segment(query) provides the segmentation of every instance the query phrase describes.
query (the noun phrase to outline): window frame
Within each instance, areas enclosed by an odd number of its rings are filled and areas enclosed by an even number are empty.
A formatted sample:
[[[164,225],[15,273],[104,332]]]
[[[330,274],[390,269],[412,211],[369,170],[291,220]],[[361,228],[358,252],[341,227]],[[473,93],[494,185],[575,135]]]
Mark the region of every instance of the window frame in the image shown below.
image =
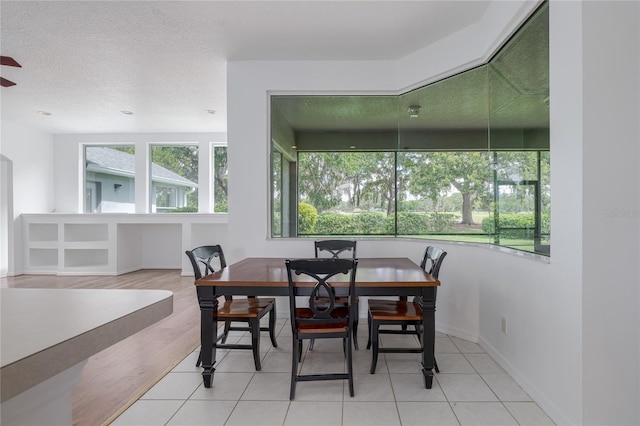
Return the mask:
[[[195,184],[191,193],[198,191],[198,175],[200,171],[200,154],[201,148],[199,142],[153,142],[148,144],[148,155],[147,159],[148,169],[148,196],[149,200],[148,211],[153,214],[157,214],[177,212],[185,213],[199,213],[199,207],[198,203],[199,193],[196,197],[195,205],[195,212],[188,211],[194,207],[189,205],[188,192],[184,196],[184,207],[177,201],[182,195],[178,189],[176,184],[176,201],[177,207],[170,209],[164,209],[159,212],[156,203],[156,192],[155,188],[158,186],[163,187],[168,185],[154,183],[153,170],[154,164],[169,172],[168,180],[173,180],[177,182],[179,179],[170,175],[174,175],[181,179],[191,180],[170,169],[159,164],[154,163],[154,148],[181,148],[190,147],[195,148],[195,155],[193,156],[197,165],[194,177],[197,181],[190,181]]]
[[[135,143],[123,142],[121,143],[87,143],[81,144],[81,187],[82,189],[81,210],[83,214],[131,213],[135,211],[136,187],[136,180],[138,177],[135,169],[136,147]],[[126,170],[122,165],[110,168],[108,164],[96,165],[96,170],[88,173],[89,162],[87,156],[87,151],[92,148],[105,148],[131,155],[133,159],[133,171]],[[101,206],[99,211],[93,211],[93,201],[95,197],[99,198],[99,203],[96,199],[95,207],[98,208],[109,194],[110,188],[113,188],[111,200],[120,204],[132,205],[128,210],[117,209],[104,211]],[[92,195],[91,199],[92,201],[91,211],[88,211],[87,201],[87,191],[91,189],[87,185],[88,181],[95,185],[95,191],[91,191]],[[99,175],[110,176],[108,183],[99,179]],[[133,148],[133,153],[129,153],[115,148]],[[122,194],[126,192],[127,200],[122,199]],[[106,173],[111,169],[113,173]]]
[[[228,144],[225,142],[212,142],[210,145],[210,154],[208,171],[209,171],[209,189],[211,203],[209,207],[210,211],[216,214],[228,214]],[[225,148],[227,158],[225,175],[226,183],[226,204],[227,210],[219,211],[215,208],[217,204],[216,199],[216,195],[218,187],[216,172],[216,149]]]
[[[458,151],[483,151],[489,153],[506,150],[548,152],[549,148],[548,2],[542,2],[540,6],[485,63],[429,83],[425,86],[387,97],[400,99],[396,107],[395,130],[390,115],[375,115],[380,111],[393,111],[394,104],[376,101],[376,108],[367,111],[364,98],[381,95],[345,94],[268,93],[269,98],[270,164],[269,195],[269,238],[278,238],[274,233],[275,225],[273,165],[274,152],[279,152],[283,159],[293,155],[297,160],[298,152],[338,152],[356,148],[361,142],[371,150],[380,150],[381,145],[395,153],[417,149],[428,151],[450,151],[452,142]],[[281,212],[282,228],[281,238],[298,238],[298,206],[300,191],[296,183],[285,184],[284,176],[292,176],[291,180],[299,180],[299,174],[282,170],[280,211],[288,205],[297,218],[289,221],[292,234],[286,236],[285,215]],[[546,184],[538,175],[537,204],[541,202],[540,187],[548,184],[550,194],[550,165],[549,176],[545,176]],[[322,117],[325,123],[336,123],[326,128],[310,123],[309,117]],[[540,208],[536,205],[536,237],[540,240]],[[396,200],[394,237],[398,237],[398,208]],[[415,126],[417,116],[424,113],[425,121],[422,127]],[[548,244],[545,249],[534,248],[536,254],[550,255]],[[368,127],[364,117],[374,117],[380,121]],[[397,163],[395,169],[395,200],[398,198]],[[343,103],[335,99],[339,96],[351,96],[355,98]],[[534,61],[521,67],[523,55]],[[298,104],[292,97],[309,97]],[[419,113],[412,112],[416,101],[424,103],[416,108]],[[460,98],[459,105],[446,101]],[[284,190],[293,192],[287,201]],[[293,123],[288,117],[302,118]],[[280,103],[273,102],[278,96],[283,98]],[[438,95],[449,89],[449,95]],[[538,170],[540,170],[540,156],[538,153]],[[423,89],[431,89],[427,92],[420,93]],[[363,133],[369,140],[362,139]],[[359,236],[351,233],[347,236]]]

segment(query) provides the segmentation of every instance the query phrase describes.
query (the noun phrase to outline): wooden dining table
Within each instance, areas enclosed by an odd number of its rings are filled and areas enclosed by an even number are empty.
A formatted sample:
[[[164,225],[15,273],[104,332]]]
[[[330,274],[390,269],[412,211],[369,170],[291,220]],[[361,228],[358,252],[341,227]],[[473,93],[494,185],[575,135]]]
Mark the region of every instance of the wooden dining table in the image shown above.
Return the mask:
[[[195,281],[201,314],[201,364],[204,370],[202,374],[205,387],[211,387],[215,370],[216,356],[216,346],[218,297],[230,295],[235,296],[249,295],[258,296],[288,296],[288,282],[285,258],[246,258]],[[423,345],[422,358],[422,372],[426,389],[432,388],[434,361],[435,324],[435,307],[436,287],[440,285],[439,281],[408,258],[359,258],[356,273],[356,292],[358,296],[420,296],[423,312],[422,341]],[[303,295],[311,293],[311,288],[304,277],[296,277],[297,294]],[[337,277],[332,282],[338,294],[341,288],[347,291],[348,277]]]

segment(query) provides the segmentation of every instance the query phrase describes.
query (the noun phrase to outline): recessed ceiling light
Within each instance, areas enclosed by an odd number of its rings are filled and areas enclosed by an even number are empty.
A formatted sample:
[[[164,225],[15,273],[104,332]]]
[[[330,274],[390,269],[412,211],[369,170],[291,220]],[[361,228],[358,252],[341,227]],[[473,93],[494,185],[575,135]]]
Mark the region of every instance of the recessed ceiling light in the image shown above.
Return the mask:
[[[133,112],[131,111],[125,110],[121,110],[121,113],[127,115],[133,115]]]
[[[40,110],[35,112],[38,114],[48,116],[53,115],[49,112]]]
[[[210,109],[208,109],[204,111],[208,112],[206,113],[212,114],[216,114],[216,110]]]

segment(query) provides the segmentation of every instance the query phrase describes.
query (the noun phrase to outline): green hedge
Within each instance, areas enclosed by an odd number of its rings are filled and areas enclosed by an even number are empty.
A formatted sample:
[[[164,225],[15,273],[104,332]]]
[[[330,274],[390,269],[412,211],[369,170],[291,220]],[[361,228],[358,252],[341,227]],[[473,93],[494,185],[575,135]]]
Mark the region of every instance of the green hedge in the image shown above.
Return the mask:
[[[535,230],[535,217],[534,213],[501,213],[499,217],[500,227],[501,228],[500,235],[505,237],[518,238],[533,238]],[[490,216],[483,219],[482,224],[482,230],[488,234],[495,234],[494,217]],[[548,214],[541,214],[541,234],[548,234],[550,230],[550,218]],[[521,228],[519,229],[504,229],[506,228]]]
[[[315,226],[315,232],[303,232],[327,235],[335,234],[340,235],[352,234],[381,235],[394,234],[395,222],[394,216],[388,216],[380,212],[372,212],[349,214],[328,212],[319,214]],[[400,212],[398,216],[398,235],[418,235],[436,232],[442,232],[452,229],[458,218],[455,214]]]
[[[315,228],[315,233],[328,235],[335,234],[339,235],[342,234],[366,234],[371,235],[380,234],[382,235],[386,233],[386,228],[387,224],[386,217],[383,213],[376,212],[372,212],[353,214],[344,214],[329,212],[319,214]]]
[[[306,203],[299,203],[298,208],[298,213],[299,221],[298,219],[299,232],[303,234],[308,233],[312,233],[316,226],[316,222],[318,217],[318,213],[316,208],[310,204]]]
[[[186,213],[184,212],[191,213],[195,213],[199,212],[197,207],[180,207],[170,210],[164,210],[161,212],[166,213]]]
[[[228,212],[228,202],[218,202],[214,204],[214,212],[219,213]]]
[[[316,222],[315,231],[316,234],[324,234],[328,235],[335,234],[354,234],[356,229],[354,217],[353,215],[347,215],[338,213],[328,212],[319,214]]]
[[[355,228],[355,233],[362,234],[386,234],[386,215],[379,212],[367,212],[365,213],[359,213],[353,215],[352,223]]]
[[[450,213],[427,213],[405,212],[398,212],[398,235],[420,235],[438,232],[444,232],[452,230],[459,219],[457,215]],[[392,234],[394,225],[393,217],[390,217],[389,230]]]
[[[455,214],[449,213],[427,213],[427,223],[430,229],[437,232],[443,232],[453,230],[455,225],[458,221],[459,217]]]
[[[399,235],[404,235],[421,234],[427,231],[427,219],[425,214],[412,212],[397,212],[398,227],[397,231]],[[393,234],[395,224],[394,217],[389,215],[388,222],[388,232]]]

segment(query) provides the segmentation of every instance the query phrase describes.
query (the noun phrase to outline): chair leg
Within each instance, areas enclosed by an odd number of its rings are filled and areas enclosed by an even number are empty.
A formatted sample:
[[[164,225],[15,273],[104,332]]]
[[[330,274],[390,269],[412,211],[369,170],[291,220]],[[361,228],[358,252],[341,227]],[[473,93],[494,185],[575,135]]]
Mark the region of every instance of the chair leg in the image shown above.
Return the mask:
[[[402,301],[407,302],[408,298],[407,296],[399,296],[399,301]],[[403,331],[407,331],[407,324],[402,324],[401,326],[401,330]]]
[[[225,322],[224,329],[221,342],[223,344],[225,344],[230,330],[231,325],[231,321],[230,320],[226,320]]]
[[[353,373],[351,340],[347,336],[347,363],[348,377],[350,396],[354,398],[354,392]]]
[[[422,343],[422,328],[420,324],[418,323],[415,324],[416,335],[421,346],[423,346]]]
[[[300,359],[301,353],[300,343],[302,342],[297,339],[297,336],[293,335],[292,338],[292,370],[291,374],[290,395],[290,400],[293,400],[295,396],[297,371],[298,367],[298,363]]]
[[[302,345],[302,340],[298,339],[298,343],[297,341],[298,347],[298,362],[302,361],[301,360],[302,354],[303,343]]]
[[[357,338],[358,322],[358,317],[356,316],[353,322],[353,327],[352,331],[353,337],[354,346],[355,350],[359,350],[358,342]],[[356,311],[357,313],[357,309],[356,307]]]
[[[269,333],[271,341],[273,347],[278,347],[275,334],[275,329],[276,315],[275,308],[272,308],[272,309],[269,314]]]
[[[359,347],[357,337],[358,328],[359,320],[359,301],[356,300],[352,307],[353,310],[351,314],[349,314],[353,316],[353,326],[351,331],[353,336],[354,348],[359,351]]]
[[[435,358],[435,354],[434,356],[434,368],[437,373],[441,373],[440,372],[437,362]]]
[[[372,323],[371,316],[372,315],[368,314],[367,319],[368,327],[369,329],[367,347],[365,348],[369,349],[371,348],[371,344],[372,342],[371,338],[372,328]]]
[[[309,350],[313,350],[314,346],[315,339],[310,339],[309,344]]]
[[[370,372],[371,374],[375,374],[377,363],[379,352],[379,334],[378,332],[379,324],[376,320],[372,320],[372,329],[371,333],[372,347],[372,362]]]
[[[253,354],[255,367],[256,371],[261,371],[260,353],[259,349],[260,337],[260,328],[259,319],[255,318],[249,322],[251,337]]]

